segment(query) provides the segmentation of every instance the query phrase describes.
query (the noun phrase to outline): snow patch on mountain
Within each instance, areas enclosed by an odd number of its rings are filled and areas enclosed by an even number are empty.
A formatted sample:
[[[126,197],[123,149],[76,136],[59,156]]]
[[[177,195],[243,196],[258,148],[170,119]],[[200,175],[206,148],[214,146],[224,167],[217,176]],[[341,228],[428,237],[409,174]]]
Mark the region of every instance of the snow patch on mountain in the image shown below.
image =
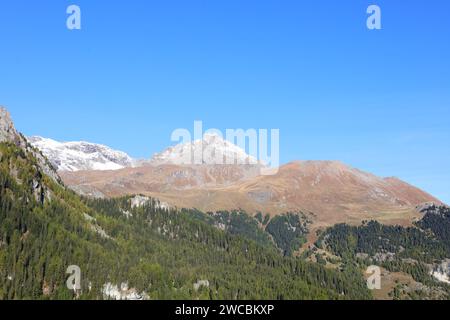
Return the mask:
[[[114,150],[106,146],[82,141],[78,142],[60,142],[46,138],[36,136],[27,138],[32,145],[40,150],[49,160],[54,167],[59,171],[70,171],[72,172],[84,170],[116,170],[134,166],[135,160],[125,153],[121,151]]]

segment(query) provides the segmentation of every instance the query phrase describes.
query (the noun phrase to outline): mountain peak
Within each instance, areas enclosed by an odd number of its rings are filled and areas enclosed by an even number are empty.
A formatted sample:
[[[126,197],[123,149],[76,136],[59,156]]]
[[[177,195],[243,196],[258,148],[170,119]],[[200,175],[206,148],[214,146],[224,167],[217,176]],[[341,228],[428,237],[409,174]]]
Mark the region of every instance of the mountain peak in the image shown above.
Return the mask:
[[[68,171],[97,170],[101,171],[106,170],[116,170],[133,166],[135,161],[128,155],[121,151],[114,150],[104,145],[91,143],[83,141],[73,142],[59,142],[52,139],[35,136],[27,139],[34,146],[43,152],[58,171]]]
[[[17,140],[18,134],[15,128],[12,120],[10,114],[7,109],[1,106],[0,107],[0,142],[14,142]]]
[[[39,150],[32,147],[23,135],[16,131],[15,127],[9,112],[5,107],[0,106],[0,143],[12,143],[26,152],[32,154],[37,160],[40,167],[45,174],[52,178],[55,182],[60,183],[61,181],[60,177],[57,174],[53,167]]]
[[[254,157],[246,153],[246,151],[233,143],[223,138],[220,134],[214,133],[205,133],[202,139],[195,140],[190,142],[180,144],[168,148],[162,152],[156,154],[152,157],[151,162],[158,165],[163,164],[189,165],[194,164],[211,164],[209,165],[224,164],[253,165],[259,164],[258,160]]]

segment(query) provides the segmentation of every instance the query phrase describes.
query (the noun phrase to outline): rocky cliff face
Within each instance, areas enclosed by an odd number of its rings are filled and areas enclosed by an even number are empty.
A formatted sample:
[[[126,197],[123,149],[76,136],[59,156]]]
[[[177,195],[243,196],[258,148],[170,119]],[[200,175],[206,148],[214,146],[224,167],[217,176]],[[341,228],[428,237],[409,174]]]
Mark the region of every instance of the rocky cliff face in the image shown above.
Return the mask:
[[[7,142],[11,142],[16,144],[21,142],[20,136],[15,129],[9,113],[5,108],[0,106],[0,143]]]
[[[0,106],[0,143],[12,143],[23,150],[28,154],[31,154],[37,161],[39,166],[43,173],[50,177],[56,182],[62,184],[62,181],[58,175],[53,167],[41,152],[30,144],[25,137],[16,130],[13,122],[11,118],[10,114],[6,108]]]

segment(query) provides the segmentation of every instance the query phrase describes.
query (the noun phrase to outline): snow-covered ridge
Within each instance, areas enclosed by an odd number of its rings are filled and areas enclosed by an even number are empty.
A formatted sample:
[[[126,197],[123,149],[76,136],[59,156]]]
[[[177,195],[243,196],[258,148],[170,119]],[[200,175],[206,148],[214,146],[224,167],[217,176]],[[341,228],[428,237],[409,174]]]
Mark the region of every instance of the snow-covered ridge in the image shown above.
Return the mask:
[[[251,164],[255,165],[258,164],[258,159],[247,154],[244,149],[224,139],[220,136],[216,134],[205,134],[202,140],[195,140],[191,142],[176,145],[168,148],[162,152],[154,155],[150,161],[154,164],[176,164],[180,165],[199,164]]]
[[[258,164],[257,159],[249,155],[241,148],[215,134],[205,134],[202,140],[198,140],[170,147],[160,153],[155,154],[150,160],[137,160],[132,158],[124,152],[112,149],[104,145],[91,143],[82,141],[76,142],[59,142],[52,139],[36,136],[27,138],[30,143],[44,154],[58,171],[68,171],[73,172],[85,170],[117,170],[129,167],[137,167],[147,165],[161,165],[172,164],[181,165],[204,164]],[[200,162],[196,159],[197,155],[200,155]]]
[[[30,143],[44,154],[58,171],[67,171],[96,170],[116,170],[133,166],[136,161],[128,155],[121,151],[114,150],[106,146],[82,141],[78,142],[59,142],[51,139],[35,136],[27,138]]]

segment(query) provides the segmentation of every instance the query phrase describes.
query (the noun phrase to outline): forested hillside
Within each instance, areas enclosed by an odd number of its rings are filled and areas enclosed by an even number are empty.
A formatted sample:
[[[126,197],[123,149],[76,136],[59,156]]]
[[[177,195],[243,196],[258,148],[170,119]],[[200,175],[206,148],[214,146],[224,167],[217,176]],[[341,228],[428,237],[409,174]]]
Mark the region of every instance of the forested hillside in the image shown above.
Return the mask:
[[[10,143],[0,143],[0,299],[104,299],[104,284],[119,285],[125,283],[151,299],[371,299],[371,294],[367,289],[360,270],[351,266],[338,270],[330,270],[316,264],[289,257],[284,257],[277,246],[271,245],[265,235],[254,229],[253,236],[243,235],[240,231],[229,232],[207,222],[210,217],[197,211],[173,211],[160,208],[155,200],[141,206],[133,206],[130,198],[103,200],[82,199],[45,175],[33,155]],[[72,292],[66,288],[66,268],[71,265],[79,265],[82,271],[82,291]]]
[[[353,261],[361,266],[378,265],[391,272],[399,272],[408,274],[416,281],[424,286],[422,290],[415,292],[408,292],[407,298],[435,298],[450,299],[450,284],[440,281],[432,276],[432,272],[439,270],[440,275],[448,277],[448,259],[450,259],[450,249],[448,233],[450,224],[450,212],[448,207],[432,205],[421,211],[425,214],[413,227],[386,226],[374,221],[367,222],[360,226],[352,226],[340,224],[326,230],[321,236],[316,245],[320,248],[328,250],[346,262]],[[393,294],[400,294],[396,290]]]

